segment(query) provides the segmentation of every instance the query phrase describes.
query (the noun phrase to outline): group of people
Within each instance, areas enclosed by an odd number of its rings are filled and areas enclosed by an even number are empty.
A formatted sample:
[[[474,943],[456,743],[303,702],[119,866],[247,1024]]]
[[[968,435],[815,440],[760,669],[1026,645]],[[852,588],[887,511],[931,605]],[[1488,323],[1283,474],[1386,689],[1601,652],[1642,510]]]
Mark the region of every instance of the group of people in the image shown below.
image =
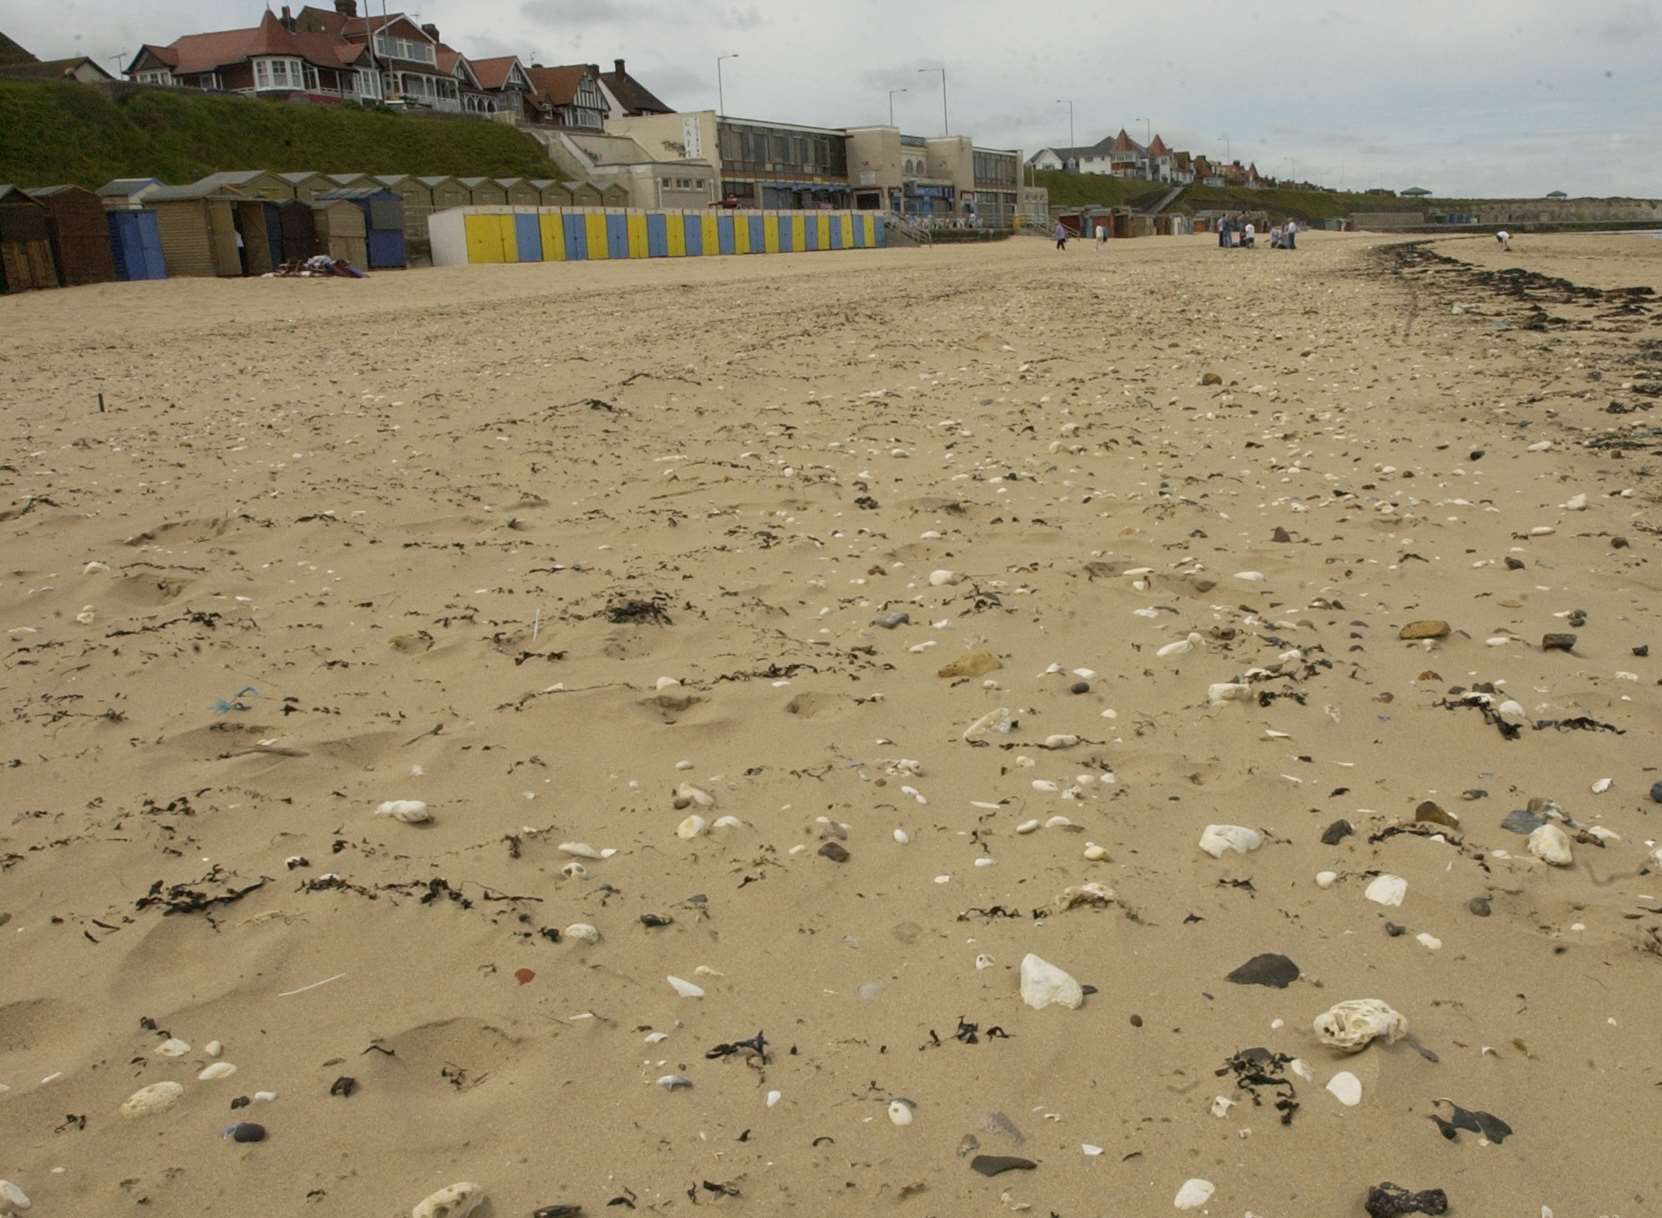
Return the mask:
[[[1243,222],[1226,215],[1218,224],[1219,248],[1256,248],[1257,228],[1250,219]],[[1296,250],[1296,238],[1299,230],[1296,220],[1289,218],[1285,223],[1271,228],[1269,236],[1271,248]]]

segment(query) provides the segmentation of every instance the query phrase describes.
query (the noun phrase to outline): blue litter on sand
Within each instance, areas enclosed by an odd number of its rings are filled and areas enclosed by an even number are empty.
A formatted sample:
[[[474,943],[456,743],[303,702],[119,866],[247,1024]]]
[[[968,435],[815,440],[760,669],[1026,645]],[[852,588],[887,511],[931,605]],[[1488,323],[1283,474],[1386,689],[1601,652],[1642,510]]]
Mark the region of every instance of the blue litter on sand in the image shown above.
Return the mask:
[[[258,696],[258,688],[251,686],[241,688],[231,699],[218,699],[214,704],[215,713],[222,715],[235,711],[247,711],[253,709],[250,705],[242,701],[243,695],[251,695]]]

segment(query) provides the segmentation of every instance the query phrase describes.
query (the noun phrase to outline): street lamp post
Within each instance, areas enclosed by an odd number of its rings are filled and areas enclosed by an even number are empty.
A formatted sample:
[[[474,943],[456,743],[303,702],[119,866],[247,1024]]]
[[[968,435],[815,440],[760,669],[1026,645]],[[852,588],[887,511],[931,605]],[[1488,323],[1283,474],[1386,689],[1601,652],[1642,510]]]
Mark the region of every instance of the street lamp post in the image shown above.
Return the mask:
[[[724,60],[740,57],[738,53],[718,55],[716,62],[718,75],[718,115],[725,115],[724,87],[722,64]]]
[[[1145,124],[1145,148],[1152,142],[1151,127],[1151,119],[1144,117],[1134,119],[1134,121],[1143,121]]]
[[[1066,104],[1069,110],[1069,148],[1076,147],[1075,137],[1074,114],[1074,102],[1070,99],[1057,99],[1056,104]]]
[[[947,71],[944,67],[919,69],[919,74],[925,74],[937,71],[941,75],[943,112],[943,134],[950,134],[947,94]]]
[[[1226,144],[1226,162],[1232,162],[1232,151],[1230,141],[1230,137],[1228,133],[1224,133],[1219,136]]]
[[[894,98],[897,94],[910,92],[908,88],[889,89],[889,115],[891,128],[895,125],[894,114]]]

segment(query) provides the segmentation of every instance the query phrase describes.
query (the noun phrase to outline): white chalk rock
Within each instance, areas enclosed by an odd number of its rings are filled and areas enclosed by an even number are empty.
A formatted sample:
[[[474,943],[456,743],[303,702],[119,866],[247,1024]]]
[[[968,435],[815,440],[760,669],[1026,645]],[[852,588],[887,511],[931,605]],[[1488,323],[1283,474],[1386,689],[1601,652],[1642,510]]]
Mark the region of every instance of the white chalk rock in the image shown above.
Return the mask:
[[[1015,830],[1018,835],[1028,835],[1038,830],[1041,826],[1042,822],[1037,819],[1030,819],[1019,824]]]
[[[898,844],[905,845],[910,843],[910,836],[904,828],[896,828],[893,832],[894,839]]]
[[[682,998],[702,999],[706,993],[700,986],[672,975],[665,978],[668,982]]]
[[[562,842],[557,849],[562,853],[572,857],[594,860],[598,860],[603,857],[602,853],[588,843],[582,842]]]
[[[1244,683],[1214,683],[1208,687],[1208,702],[1214,705],[1235,701],[1250,701],[1252,696],[1251,686]]]
[[[601,937],[600,932],[591,924],[575,923],[565,928],[563,934],[568,939],[592,945],[598,943]]]
[[[1032,1009],[1041,1010],[1051,1005],[1061,1005],[1076,1010],[1084,1004],[1084,994],[1080,983],[1063,970],[1030,953],[1023,958],[1020,968],[1020,988],[1023,1001]]]
[[[587,869],[581,863],[571,862],[562,867],[562,874],[569,879],[581,879],[586,877],[588,873]]]
[[[1211,1114],[1216,1118],[1226,1118],[1231,1108],[1235,1107],[1237,1102],[1229,1098],[1220,1095],[1215,1097],[1210,1108]]]
[[[691,806],[696,806],[700,808],[709,808],[714,806],[715,798],[702,789],[686,783],[677,785],[674,798],[675,807],[680,808]]]
[[[1240,580],[1247,582],[1261,582],[1265,581],[1266,577],[1264,573],[1256,571],[1243,571],[1235,573],[1234,578]]]
[[[1540,826],[1531,833],[1528,840],[1528,851],[1552,866],[1569,867],[1573,861],[1570,838],[1557,824],[1548,823]]]
[[[939,569],[932,572],[929,577],[929,583],[933,586],[938,587],[954,585],[961,583],[964,577],[961,573],[945,569]]]
[[[1517,700],[1508,699],[1501,702],[1496,709],[1496,715],[1504,723],[1510,726],[1517,727],[1524,726],[1527,722],[1527,714],[1524,707]]]
[[[1416,935],[1416,940],[1423,946],[1429,950],[1436,951],[1441,949],[1443,945],[1442,940],[1433,935],[1428,932],[1421,932]]]
[[[463,1182],[451,1185],[434,1193],[416,1205],[411,1212],[411,1218],[466,1218],[481,1207],[485,1200],[485,1190],[479,1184]]]
[[[33,1204],[22,1188],[11,1181],[0,1179],[0,1216],[7,1216],[21,1213],[30,1209]]]
[[[278,1097],[278,1093],[268,1090],[254,1091],[252,1098],[254,1102],[261,1103],[272,1103],[276,1101]]]
[[[888,1116],[892,1124],[899,1126],[907,1126],[913,1123],[914,1116],[912,1108],[902,1100],[891,1100],[888,1106]]]
[[[1588,497],[1586,493],[1578,493],[1572,497],[1562,505],[1565,510],[1574,511],[1585,511],[1588,505]]]
[[[1325,1089],[1347,1107],[1358,1106],[1362,1097],[1362,1089],[1360,1081],[1353,1073],[1341,1072],[1333,1075]]]
[[[720,831],[742,828],[743,822],[738,818],[731,815],[725,815],[716,819],[711,826],[713,830]]]
[[[381,803],[374,814],[378,817],[388,817],[406,824],[414,824],[427,823],[432,819],[425,801],[393,800]]]
[[[1614,779],[1607,777],[1596,780],[1591,786],[1591,791],[1595,794],[1603,794],[1612,788]]]
[[[178,1104],[184,1093],[183,1085],[168,1081],[151,1084],[136,1091],[121,1104],[119,1111],[124,1118],[139,1118],[165,1112]]]
[[[1010,709],[1006,707],[1000,707],[983,715],[968,727],[961,736],[964,741],[972,741],[992,732],[1007,734],[1012,730],[1013,722]]]
[[[109,573],[111,569],[105,562],[94,560],[86,563],[83,568],[83,574],[88,575],[98,573]]]
[[[1201,634],[1191,632],[1185,639],[1172,642],[1164,645],[1157,650],[1156,655],[1159,659],[1189,653],[1203,642]]]
[[[1337,873],[1332,871],[1324,871],[1317,873],[1315,878],[1315,882],[1320,889],[1330,889],[1334,886],[1338,879]]]
[[[206,1056],[212,1059],[216,1059],[220,1057],[223,1051],[223,1044],[218,1040],[209,1041],[204,1050]]]
[[[1068,733],[1048,735],[1043,745],[1046,749],[1059,750],[1073,747],[1080,743],[1080,738],[1076,735]]]
[[[1385,906],[1396,907],[1402,905],[1407,889],[1407,881],[1401,877],[1388,874],[1382,874],[1375,877],[1368,885],[1363,894],[1368,900]]]
[[[1104,847],[1092,842],[1087,842],[1084,852],[1084,857],[1087,861],[1098,862],[1110,860],[1110,852]]]
[[[1215,1185],[1206,1179],[1191,1178],[1183,1184],[1176,1195],[1173,1203],[1175,1208],[1184,1211],[1198,1209],[1207,1204],[1215,1192]]]
[[[705,833],[708,826],[704,817],[693,813],[687,817],[677,826],[676,833],[681,840],[689,841]]]
[[[169,1038],[153,1050],[154,1055],[166,1058],[179,1058],[190,1052],[191,1048],[190,1044],[178,1038]]]
[[[1254,829],[1231,825],[1208,825],[1199,839],[1199,848],[1214,858],[1222,858],[1224,854],[1231,851],[1243,855],[1262,847],[1263,836]]]
[[[213,1081],[228,1077],[237,1072],[238,1067],[230,1062],[219,1061],[212,1064],[200,1071],[197,1077],[198,1081]]]
[[[1407,1034],[1408,1026],[1406,1018],[1379,999],[1354,999],[1336,1004],[1313,1021],[1313,1029],[1323,1043],[1347,1052],[1358,1052],[1373,1040],[1381,1036],[1390,1044]]]
[[[766,1106],[769,1108],[775,1107],[782,1099],[782,1092],[775,1090],[770,1090],[766,1096]]]

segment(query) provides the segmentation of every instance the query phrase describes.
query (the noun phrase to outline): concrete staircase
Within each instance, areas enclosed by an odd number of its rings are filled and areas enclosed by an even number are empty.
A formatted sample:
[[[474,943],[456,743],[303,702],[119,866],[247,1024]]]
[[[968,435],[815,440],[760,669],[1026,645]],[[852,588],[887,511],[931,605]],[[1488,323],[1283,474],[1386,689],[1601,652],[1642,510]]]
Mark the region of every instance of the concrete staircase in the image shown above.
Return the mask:
[[[885,231],[885,247],[925,247],[933,244],[933,239],[928,229],[901,215],[891,212],[885,212],[883,216]]]
[[[1176,202],[1187,189],[1187,184],[1177,184],[1151,207],[1145,210],[1142,214],[1150,216],[1160,215]]]

